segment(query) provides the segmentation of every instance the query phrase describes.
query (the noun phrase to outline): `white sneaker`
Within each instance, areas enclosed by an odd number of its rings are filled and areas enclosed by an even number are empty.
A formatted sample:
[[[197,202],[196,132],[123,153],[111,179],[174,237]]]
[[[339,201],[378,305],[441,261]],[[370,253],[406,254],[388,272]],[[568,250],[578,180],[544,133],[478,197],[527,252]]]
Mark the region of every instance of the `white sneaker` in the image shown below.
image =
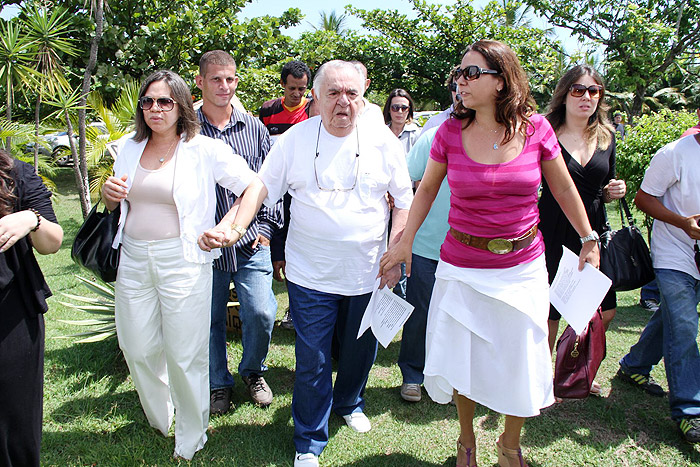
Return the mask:
[[[351,414],[343,416],[346,424],[356,432],[361,433],[367,432],[371,430],[371,424],[369,420],[363,412],[356,412]]]
[[[296,452],[294,460],[294,467],[318,467],[319,465],[318,457],[312,453],[300,453]]]

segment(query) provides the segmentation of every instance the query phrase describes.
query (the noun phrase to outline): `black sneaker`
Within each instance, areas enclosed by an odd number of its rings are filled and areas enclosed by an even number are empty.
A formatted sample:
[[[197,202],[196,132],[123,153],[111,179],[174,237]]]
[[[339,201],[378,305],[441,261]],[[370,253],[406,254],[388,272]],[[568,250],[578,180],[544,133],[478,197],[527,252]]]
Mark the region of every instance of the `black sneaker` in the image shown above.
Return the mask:
[[[230,386],[225,388],[220,388],[211,390],[210,395],[210,415],[220,415],[224,414],[228,412],[231,406],[231,390]]]
[[[700,417],[695,417],[693,418],[684,418],[677,421],[679,429],[682,435],[687,442],[692,443],[700,443]]]
[[[270,405],[273,399],[273,394],[266,382],[263,376],[252,374],[247,377],[241,377],[246,385],[249,394],[254,403],[262,407],[266,407]]]
[[[653,312],[656,312],[659,308],[659,304],[658,300],[654,299],[649,299],[641,300],[640,298],[639,306],[645,310]]]
[[[290,330],[294,330],[294,326],[292,318],[290,312],[289,307],[286,311],[284,316],[280,323],[280,327]]]
[[[652,377],[648,375],[628,373],[621,368],[617,371],[617,376],[622,380],[645,391],[649,394],[654,396],[661,397],[665,395],[665,391],[663,389]]]

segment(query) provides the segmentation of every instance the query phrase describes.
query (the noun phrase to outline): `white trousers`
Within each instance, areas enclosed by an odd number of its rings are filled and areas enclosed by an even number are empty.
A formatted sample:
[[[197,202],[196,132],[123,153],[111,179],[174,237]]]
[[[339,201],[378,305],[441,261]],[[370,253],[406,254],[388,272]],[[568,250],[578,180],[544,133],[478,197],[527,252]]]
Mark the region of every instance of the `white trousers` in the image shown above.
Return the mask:
[[[118,339],[143,408],[150,424],[166,436],[175,414],[175,455],[189,459],[206,444],[209,416],[209,338],[212,280],[212,267],[210,263],[204,264],[192,263],[184,260],[180,238],[152,241],[139,241],[124,235],[115,288],[115,314]]]

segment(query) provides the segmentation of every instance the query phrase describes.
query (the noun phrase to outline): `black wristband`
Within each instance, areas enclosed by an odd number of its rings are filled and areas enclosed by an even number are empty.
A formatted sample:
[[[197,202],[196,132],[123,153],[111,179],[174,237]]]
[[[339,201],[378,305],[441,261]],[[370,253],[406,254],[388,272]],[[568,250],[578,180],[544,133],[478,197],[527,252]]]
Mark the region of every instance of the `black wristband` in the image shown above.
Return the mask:
[[[37,219],[37,223],[35,227],[30,231],[33,232],[34,232],[38,230],[40,226],[41,220],[41,216],[39,212],[35,209],[33,208],[28,209],[33,213],[34,213]]]

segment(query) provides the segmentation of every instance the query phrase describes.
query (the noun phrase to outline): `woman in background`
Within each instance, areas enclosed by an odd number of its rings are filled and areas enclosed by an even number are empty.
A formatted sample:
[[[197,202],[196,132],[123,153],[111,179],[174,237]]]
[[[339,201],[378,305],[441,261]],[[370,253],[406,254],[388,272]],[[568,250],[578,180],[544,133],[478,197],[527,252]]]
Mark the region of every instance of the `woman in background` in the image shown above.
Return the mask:
[[[403,261],[410,276],[411,248],[416,232],[429,210],[443,179],[447,176],[451,192],[449,219],[450,229],[442,246],[429,311],[426,337],[425,388],[435,402],[447,403],[454,398],[460,423],[460,434],[457,444],[457,466],[476,466],[476,440],[473,425],[475,406],[479,403],[505,415],[505,428],[496,443],[500,467],[526,466],[520,447],[520,434],[526,417],[539,415],[540,409],[554,403],[551,359],[547,342],[547,319],[549,296],[542,238],[537,230],[538,214],[536,201],[542,174],[584,242],[579,261],[580,269],[586,261],[598,266],[598,251],[583,206],[562,160],[554,132],[546,119],[535,113],[526,75],[513,51],[506,45],[497,41],[481,40],[469,46],[461,62],[457,83],[462,102],[456,106],[452,118],[443,123],[435,136],[426,170],[413,202],[405,230],[399,242],[381,258],[380,275]]]
[[[54,254],[61,246],[63,235],[52,208],[51,196],[32,166],[14,159],[5,150],[0,150],[0,466],[39,466],[42,429],[44,342],[44,314],[48,308],[46,300],[51,294],[34,255],[33,249],[42,254]]]
[[[414,107],[414,103],[410,95],[406,90],[397,88],[391,91],[387,99],[383,110],[384,118],[386,124],[402,143],[406,155],[420,135],[420,127],[413,121]]]
[[[605,203],[622,198],[626,192],[625,181],[615,179],[615,142],[614,129],[607,116],[608,107],[604,100],[604,86],[602,77],[589,65],[578,65],[566,72],[557,84],[546,116],[556,133],[564,161],[585,207],[588,219],[593,229],[600,233],[606,228]],[[557,203],[546,180],[539,203],[540,217],[540,227],[545,245],[545,254],[550,284],[555,277],[564,246],[577,254],[582,250],[578,234]],[[601,304],[604,328],[607,329],[616,312],[616,293],[610,289]],[[561,315],[551,304],[548,323],[550,352],[554,349]],[[602,387],[595,381],[591,388],[591,394],[600,394]]]

